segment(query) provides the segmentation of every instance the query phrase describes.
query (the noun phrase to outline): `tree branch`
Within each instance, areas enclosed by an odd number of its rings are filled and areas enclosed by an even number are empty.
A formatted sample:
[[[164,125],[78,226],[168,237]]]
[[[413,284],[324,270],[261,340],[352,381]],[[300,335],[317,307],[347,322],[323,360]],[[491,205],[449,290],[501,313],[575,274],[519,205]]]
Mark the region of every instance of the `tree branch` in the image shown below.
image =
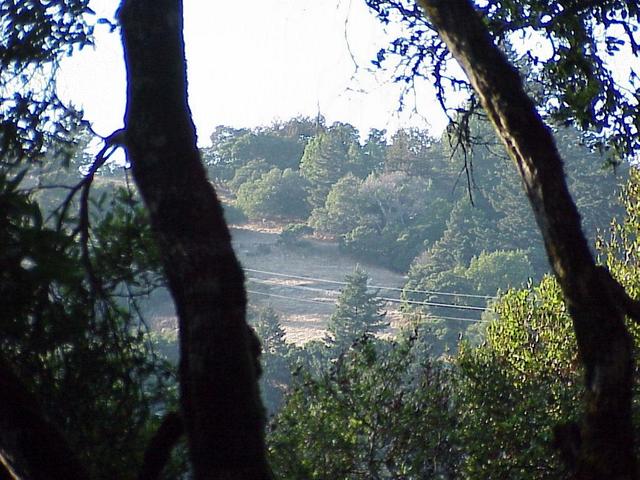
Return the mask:
[[[138,480],[157,480],[168,461],[172,450],[184,432],[183,422],[178,413],[171,412],[166,415],[157,431],[149,443],[145,452],[142,467],[138,476]]]
[[[45,417],[36,400],[4,361],[0,358],[0,390],[2,394],[0,401],[0,468],[4,467],[5,477],[22,480],[85,480],[89,477],[61,434]]]

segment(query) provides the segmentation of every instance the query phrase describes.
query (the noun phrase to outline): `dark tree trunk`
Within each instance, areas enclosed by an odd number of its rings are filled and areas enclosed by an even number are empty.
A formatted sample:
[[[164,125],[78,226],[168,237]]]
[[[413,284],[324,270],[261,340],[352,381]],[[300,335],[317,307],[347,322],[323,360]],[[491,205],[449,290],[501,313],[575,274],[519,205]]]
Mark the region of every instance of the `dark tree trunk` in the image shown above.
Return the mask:
[[[151,221],[162,256],[170,290],[178,312],[180,333],[180,382],[182,411],[195,479],[264,479],[269,477],[264,444],[264,415],[257,384],[257,350],[245,319],[246,301],[243,272],[232,249],[229,230],[224,220],[221,206],[207,178],[196,147],[196,136],[187,101],[187,87],[182,28],[182,3],[178,0],[124,0],[119,11],[127,70],[127,106],[125,118],[126,147],[134,178],[148,209]]]
[[[517,165],[544,241],[550,263],[561,287],[574,325],[580,356],[585,368],[585,414],[575,442],[576,479],[636,479],[636,464],[633,452],[633,433],[631,415],[633,356],[631,339],[624,322],[626,310],[624,294],[605,269],[597,267],[581,229],[580,218],[566,185],[562,162],[550,131],[544,124],[524,90],[520,76],[494,44],[487,30],[469,0],[420,0],[429,18],[469,78],[505,147]]]

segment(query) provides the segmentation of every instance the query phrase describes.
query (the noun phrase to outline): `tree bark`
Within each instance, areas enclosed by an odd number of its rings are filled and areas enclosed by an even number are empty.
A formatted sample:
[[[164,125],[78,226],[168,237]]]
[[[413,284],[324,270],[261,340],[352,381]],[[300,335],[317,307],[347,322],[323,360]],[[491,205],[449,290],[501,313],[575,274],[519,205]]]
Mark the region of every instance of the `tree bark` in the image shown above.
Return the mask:
[[[602,267],[597,267],[581,228],[580,218],[566,185],[562,161],[551,133],[537,113],[535,106],[524,90],[520,76],[494,44],[485,26],[469,0],[420,0],[428,17],[470,80],[497,132],[517,166],[544,240],[549,261],[563,292],[565,301],[572,318],[580,355],[585,371],[585,410],[579,436],[575,441],[576,453],[575,479],[634,479],[637,475],[633,447],[631,408],[633,361],[632,341],[624,322],[624,314],[633,314],[626,306],[619,286]]]
[[[170,290],[177,309],[180,332],[180,380],[181,406],[195,479],[269,479],[264,442],[264,415],[257,384],[257,353],[245,319],[246,301],[243,272],[232,249],[230,235],[220,204],[202,166],[196,144],[196,136],[187,101],[187,86],[182,27],[182,3],[178,0],[124,0],[119,11],[127,70],[127,107],[125,116],[126,148],[135,181],[145,202],[161,253]]]

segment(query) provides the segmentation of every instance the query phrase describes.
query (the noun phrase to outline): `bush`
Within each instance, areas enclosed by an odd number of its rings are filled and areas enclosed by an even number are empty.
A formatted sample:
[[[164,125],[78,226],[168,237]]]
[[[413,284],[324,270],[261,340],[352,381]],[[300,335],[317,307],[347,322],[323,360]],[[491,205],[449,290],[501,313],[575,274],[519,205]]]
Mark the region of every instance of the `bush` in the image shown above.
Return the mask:
[[[307,183],[297,172],[289,169],[283,171],[273,168],[256,180],[246,182],[239,187],[237,194],[237,204],[251,220],[272,219],[289,219],[293,218],[304,219],[309,215],[310,209],[307,199],[306,187]]]
[[[456,417],[447,380],[448,372],[439,365],[424,357],[416,346],[416,337],[393,342],[364,337],[341,355],[325,373],[316,377],[300,372],[284,407],[273,423],[268,440],[270,459],[276,478],[307,479],[347,479],[400,478],[404,479],[455,478],[460,458],[451,433],[455,431]]]
[[[247,222],[247,217],[241,209],[234,205],[230,204],[223,204],[224,215],[225,219],[228,224],[241,224]]]
[[[294,223],[286,226],[280,234],[278,239],[278,243],[287,246],[299,246],[303,245],[304,241],[302,239],[303,236],[313,233],[313,229],[306,224],[298,223]]]
[[[262,158],[250,161],[236,170],[234,176],[227,184],[233,192],[237,192],[242,185],[247,182],[256,180],[269,171],[271,167]]]

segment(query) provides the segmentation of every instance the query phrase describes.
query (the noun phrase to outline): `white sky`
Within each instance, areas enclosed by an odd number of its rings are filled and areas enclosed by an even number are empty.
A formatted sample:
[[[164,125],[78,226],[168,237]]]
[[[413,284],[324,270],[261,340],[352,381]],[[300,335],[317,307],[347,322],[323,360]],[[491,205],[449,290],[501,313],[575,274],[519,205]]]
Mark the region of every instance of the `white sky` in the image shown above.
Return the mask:
[[[284,120],[300,115],[315,117],[319,110],[329,122],[342,121],[352,123],[364,134],[372,127],[394,130],[401,126],[432,127],[437,133],[444,127],[445,119],[428,84],[421,84],[418,91],[418,114],[412,111],[398,112],[400,87],[385,80],[389,75],[368,73],[371,59],[386,42],[382,26],[367,9],[363,0],[265,0],[219,1],[185,0],[185,38],[188,67],[190,104],[201,144],[205,145],[216,125],[247,127],[268,124],[277,119]],[[59,83],[59,94],[82,108],[98,133],[105,135],[122,126],[125,104],[125,76],[119,32],[109,33],[106,26],[97,27],[96,49],[87,48],[64,61]],[[112,17],[119,2],[115,0],[92,0],[91,5],[101,16]],[[360,66],[357,72],[349,48]]]

